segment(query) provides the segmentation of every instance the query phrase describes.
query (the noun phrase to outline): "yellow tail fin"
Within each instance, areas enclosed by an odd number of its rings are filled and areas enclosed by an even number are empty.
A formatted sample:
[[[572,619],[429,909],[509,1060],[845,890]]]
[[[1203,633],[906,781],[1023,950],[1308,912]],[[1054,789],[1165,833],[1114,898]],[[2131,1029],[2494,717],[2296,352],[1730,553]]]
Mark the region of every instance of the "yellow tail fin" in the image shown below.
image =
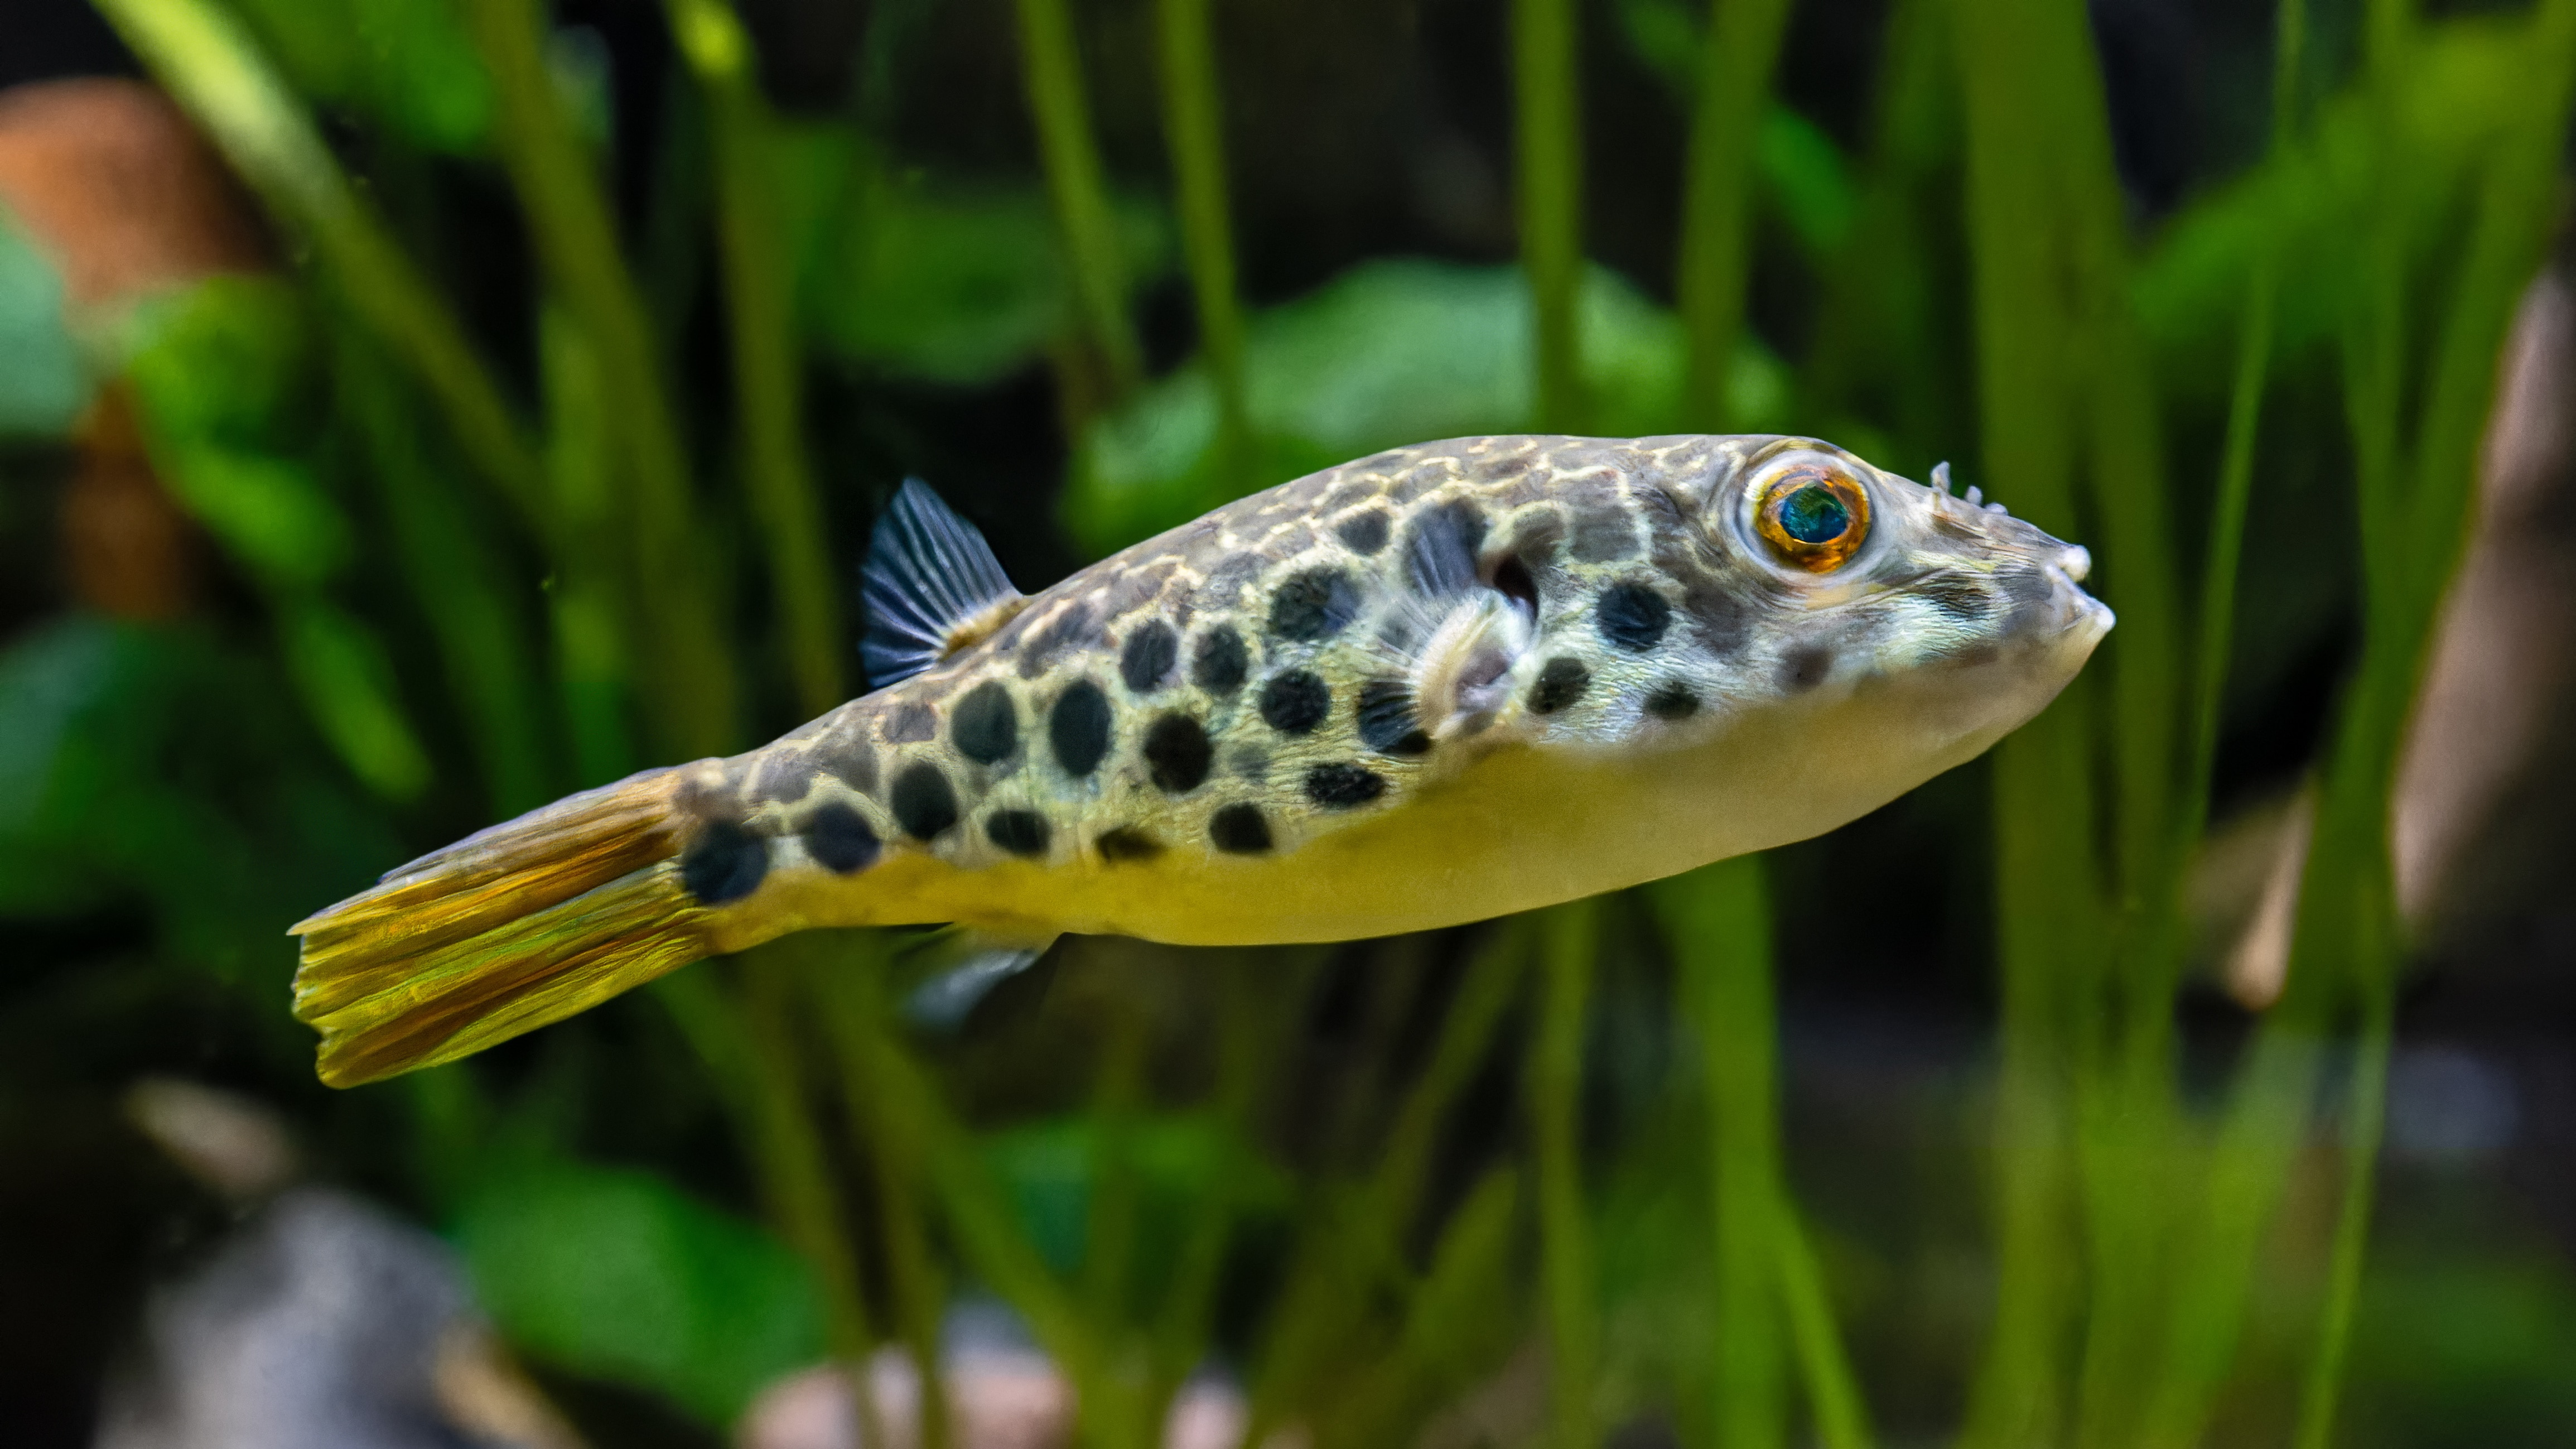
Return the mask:
[[[294,1015],[323,1032],[318,1073],[332,1086],[352,1086],[458,1058],[581,1010],[707,955],[707,912],[682,884],[678,861],[685,813],[673,809],[681,773],[660,769],[574,796],[468,838],[391,872],[375,887],[292,926],[304,938],[294,988]]]

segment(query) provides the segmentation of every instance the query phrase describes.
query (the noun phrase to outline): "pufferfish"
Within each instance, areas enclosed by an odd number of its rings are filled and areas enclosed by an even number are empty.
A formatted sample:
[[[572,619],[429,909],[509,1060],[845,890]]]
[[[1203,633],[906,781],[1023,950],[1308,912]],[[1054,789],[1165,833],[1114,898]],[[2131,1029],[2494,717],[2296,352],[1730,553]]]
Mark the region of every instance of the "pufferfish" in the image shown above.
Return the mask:
[[[690,962],[809,928],[955,923],[1024,954],[1067,932],[1187,944],[1321,943],[1459,924],[1629,886],[1826,831],[1975,756],[2049,703],[2113,624],[2111,611],[2081,589],[2089,556],[1991,505],[1898,477],[1808,437],[1691,435],[1633,439],[1491,435],[1392,450],[1255,493],[1026,596],[1012,587],[981,537],[915,481],[879,521],[863,576],[869,693],[749,753],[647,771],[500,824],[388,873],[376,887],[304,920],[294,1012],[321,1031],[320,1076],[347,1086],[450,1060],[570,1014]]]

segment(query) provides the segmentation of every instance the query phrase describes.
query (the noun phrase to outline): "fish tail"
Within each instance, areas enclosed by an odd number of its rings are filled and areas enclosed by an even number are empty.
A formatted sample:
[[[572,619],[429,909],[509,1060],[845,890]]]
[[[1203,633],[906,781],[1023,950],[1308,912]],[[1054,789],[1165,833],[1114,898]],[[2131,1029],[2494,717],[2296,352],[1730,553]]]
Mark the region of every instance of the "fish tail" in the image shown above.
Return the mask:
[[[680,806],[683,768],[650,771],[568,798],[477,834],[388,873],[378,885],[290,927],[303,941],[294,986],[294,1015],[322,1033],[318,1069],[325,1083],[344,1088],[453,1060],[574,1013],[712,953],[710,911],[685,887],[678,858],[696,818]]]

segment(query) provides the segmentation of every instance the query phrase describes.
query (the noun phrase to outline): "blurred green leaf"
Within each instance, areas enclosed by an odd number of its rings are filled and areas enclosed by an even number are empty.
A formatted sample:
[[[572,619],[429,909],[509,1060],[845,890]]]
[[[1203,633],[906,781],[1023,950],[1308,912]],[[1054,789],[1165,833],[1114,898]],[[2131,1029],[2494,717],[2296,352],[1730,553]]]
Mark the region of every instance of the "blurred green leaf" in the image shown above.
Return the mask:
[[[817,341],[831,352],[951,387],[987,384],[1028,363],[1074,322],[1072,291],[1045,196],[1034,189],[938,188],[909,178],[879,177],[843,136],[807,133],[787,148],[783,169],[789,207],[815,229],[804,272],[804,306]],[[1138,283],[1152,280],[1170,266],[1170,226],[1161,209],[1129,199],[1116,208],[1124,274]]]
[[[1232,1196],[1242,1217],[1256,1218],[1281,1212],[1289,1198],[1287,1179],[1208,1113],[1143,1118],[1128,1126],[1125,1139],[1140,1192],[1139,1211],[1147,1227],[1138,1240],[1176,1250],[1191,1205],[1216,1192]],[[1089,1233],[1088,1214],[1101,1135],[1097,1123],[1087,1118],[1064,1118],[1014,1127],[985,1138],[982,1150],[988,1167],[1006,1192],[1030,1242],[1055,1270],[1070,1277],[1081,1268]],[[1158,1274],[1171,1266],[1149,1250],[1145,1267]]]
[[[303,404],[312,380],[311,338],[299,292],[283,280],[235,276],[210,279],[143,304],[121,325],[116,342],[125,373],[135,388],[153,438],[183,449],[208,441],[234,448],[277,450],[286,446],[309,415]]]
[[[2497,19],[2426,25],[2399,75],[2395,104],[2384,111],[2357,89],[2324,106],[2304,139],[2187,209],[2170,223],[2135,273],[2136,311],[2152,345],[2190,363],[2166,369],[2175,383],[2216,393],[2233,375],[2214,361],[2234,341],[2250,273],[2266,247],[2287,260],[2280,273],[2276,346],[2292,362],[2338,335],[2366,294],[2367,249],[2354,244],[2378,220],[2396,222],[2411,264],[2421,265],[2446,245],[2462,191],[2528,107],[2529,27]],[[2403,214],[2382,216],[2392,201]]]
[[[146,627],[76,613],[33,627],[0,656],[0,918],[47,918],[112,902],[140,904],[168,958],[276,990],[295,957],[282,926],[319,902],[344,893],[402,854],[385,823],[331,772],[316,768],[312,734],[295,716],[275,667],[200,629]]]
[[[1758,177],[1779,209],[1781,219],[1811,258],[1820,259],[1835,254],[1848,238],[1859,206],[1858,191],[1840,149],[1821,127],[1787,107],[1773,106],[1763,114],[1755,139],[1754,160]]]
[[[308,587],[326,581],[348,562],[353,549],[348,522],[305,465],[287,459],[202,445],[177,453],[165,475],[175,495],[236,558],[258,573],[291,587]]]
[[[767,1380],[815,1361],[825,1350],[821,1302],[801,1260],[767,1233],[705,1205],[651,1174],[558,1161],[495,1176],[469,1199],[452,1231],[481,1300],[507,1338],[532,1355],[574,1372],[659,1393],[709,1424],[728,1423]]]
[[[0,916],[19,917],[43,913],[79,895],[85,882],[84,862],[46,838],[46,807],[64,752],[116,666],[117,631],[97,621],[76,618],[32,631],[0,657]]]
[[[389,800],[403,801],[417,797],[430,781],[431,762],[396,700],[390,664],[373,631],[359,619],[319,598],[299,598],[283,603],[280,624],[286,665],[324,734],[362,782]]]
[[[1365,262],[1305,298],[1254,315],[1246,355],[1247,400],[1257,440],[1258,480],[1276,482],[1389,447],[1445,437],[1525,430],[1536,407],[1529,354],[1530,300],[1518,267],[1479,268],[1412,258]],[[1078,453],[1063,507],[1067,525],[1086,550],[1101,554],[1197,516],[1235,496],[1218,465],[1216,396],[1202,368],[1194,363],[1147,388],[1132,405],[1095,426]],[[1680,323],[1614,274],[1596,267],[1586,277],[1578,315],[1588,390],[1597,401],[1594,423],[1607,435],[1649,435],[1675,426],[1684,354]],[[1750,429],[1779,424],[1787,402],[1787,374],[1757,343],[1740,347],[1731,384],[1736,413]]]
[[[90,382],[66,323],[62,284],[51,262],[18,227],[5,206],[0,206],[0,438],[15,436],[55,437],[66,434],[89,398]]]
[[[128,365],[156,469],[178,499],[268,596],[287,672],[326,739],[358,778],[387,800],[409,800],[420,794],[431,778],[430,760],[398,701],[390,662],[373,626],[327,599],[321,590],[355,557],[354,530],[342,506],[326,492],[313,463],[313,354],[299,298],[284,283],[253,279],[212,280],[143,310],[127,326]]]
[[[296,88],[312,98],[372,118],[403,139],[426,150],[463,156],[481,151],[490,130],[493,108],[490,82],[450,7],[441,0],[228,0],[256,30]]]

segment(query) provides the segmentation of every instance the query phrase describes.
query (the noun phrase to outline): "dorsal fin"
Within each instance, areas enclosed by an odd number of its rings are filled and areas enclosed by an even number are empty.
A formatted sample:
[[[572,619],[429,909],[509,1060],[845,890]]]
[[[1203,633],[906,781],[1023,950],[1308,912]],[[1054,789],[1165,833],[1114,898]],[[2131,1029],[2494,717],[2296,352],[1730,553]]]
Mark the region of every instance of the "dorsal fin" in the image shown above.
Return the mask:
[[[978,531],[953,511],[918,478],[906,480],[875,527],[862,573],[862,601],[867,623],[862,642],[862,662],[871,685],[881,688],[913,675],[990,633],[1025,604]]]

